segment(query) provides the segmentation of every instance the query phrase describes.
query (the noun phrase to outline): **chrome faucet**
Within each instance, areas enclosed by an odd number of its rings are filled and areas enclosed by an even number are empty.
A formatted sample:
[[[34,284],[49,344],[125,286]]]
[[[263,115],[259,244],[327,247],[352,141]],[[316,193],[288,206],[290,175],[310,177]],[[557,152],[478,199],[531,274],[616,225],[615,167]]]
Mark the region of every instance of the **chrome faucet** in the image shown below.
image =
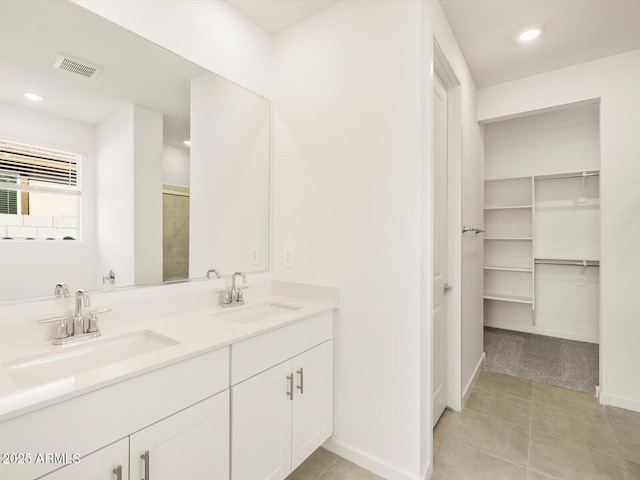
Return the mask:
[[[83,309],[83,305],[88,308],[91,304],[89,294],[86,290],[78,290],[75,295],[75,311],[73,324],[72,335],[81,335],[86,333],[84,316]]]
[[[54,294],[58,297],[69,297],[70,293],[68,285],[64,283],[58,283],[57,285],[56,283]]]
[[[223,292],[221,304],[222,308],[228,308],[237,306],[244,305],[244,299],[242,290],[240,287],[236,288],[236,277],[240,276],[245,284],[247,282],[246,275],[241,272],[236,272],[231,275],[232,281],[230,289]]]
[[[63,315],[59,315],[39,320],[39,323],[57,323],[56,334],[52,344],[57,345],[62,345],[81,341],[97,337],[101,335],[98,318],[98,314],[111,312],[110,308],[99,309],[89,312],[88,321],[85,323],[85,313],[82,307],[90,307],[91,303],[89,293],[84,290],[78,290],[75,295],[75,313],[70,325],[71,331],[69,333],[69,321],[67,317]]]

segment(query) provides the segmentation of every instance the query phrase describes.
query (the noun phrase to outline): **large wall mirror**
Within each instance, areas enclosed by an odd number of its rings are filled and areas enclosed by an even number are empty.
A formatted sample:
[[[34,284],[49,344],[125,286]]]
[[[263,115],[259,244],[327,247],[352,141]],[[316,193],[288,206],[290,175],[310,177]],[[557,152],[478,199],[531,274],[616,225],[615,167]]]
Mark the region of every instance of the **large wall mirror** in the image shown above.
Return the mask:
[[[0,301],[53,295],[56,283],[67,283],[71,290],[121,287],[202,278],[211,267],[223,272],[261,272],[269,269],[270,185],[270,106],[267,100],[208,71],[69,1],[4,1],[0,3],[0,245]]]

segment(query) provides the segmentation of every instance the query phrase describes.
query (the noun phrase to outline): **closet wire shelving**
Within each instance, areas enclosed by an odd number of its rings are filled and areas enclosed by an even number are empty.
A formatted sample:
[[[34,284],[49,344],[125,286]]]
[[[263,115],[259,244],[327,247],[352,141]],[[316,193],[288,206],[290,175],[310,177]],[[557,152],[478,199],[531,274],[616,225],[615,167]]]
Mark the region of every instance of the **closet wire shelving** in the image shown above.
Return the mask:
[[[586,179],[590,177],[599,176],[599,170],[586,171],[516,177],[487,180],[485,184],[485,191],[493,187],[499,194],[501,189],[508,196],[498,203],[494,192],[489,191],[490,203],[485,196],[485,228],[488,234],[485,238],[488,243],[485,247],[502,244],[505,248],[515,252],[513,245],[517,243],[526,245],[530,241],[530,255],[520,255],[521,259],[514,258],[507,262],[487,264],[485,256],[484,272],[490,274],[503,272],[507,275],[511,275],[515,283],[528,284],[529,288],[517,295],[513,291],[485,290],[483,299],[497,301],[531,305],[533,326],[535,326],[535,284],[536,264],[569,265],[581,266],[585,269],[589,267],[599,267],[599,260],[592,260],[560,258],[536,258],[535,251],[535,185],[537,181],[561,180],[577,178],[583,178],[582,187],[584,191]],[[492,220],[491,216],[501,215],[501,212],[506,212],[522,224],[527,224],[531,235],[494,235],[493,231],[500,223]],[[513,275],[527,275],[527,280],[524,280]]]

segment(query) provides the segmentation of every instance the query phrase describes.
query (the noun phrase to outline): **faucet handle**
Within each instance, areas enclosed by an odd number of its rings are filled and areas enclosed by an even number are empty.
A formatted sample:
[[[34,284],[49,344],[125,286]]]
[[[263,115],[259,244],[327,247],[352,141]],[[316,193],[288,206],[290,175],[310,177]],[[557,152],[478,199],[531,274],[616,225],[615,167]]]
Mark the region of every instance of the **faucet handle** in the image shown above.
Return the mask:
[[[55,317],[42,319],[38,322],[42,324],[46,323],[59,322],[56,329],[56,334],[55,339],[59,340],[65,338],[69,336],[67,332],[67,318],[63,316],[64,317]]]
[[[87,333],[91,333],[98,332],[99,330],[99,320],[95,312],[91,312],[89,316],[88,326]]]
[[[232,303],[232,292],[229,290],[225,290],[221,292],[220,304],[223,305],[227,305],[231,303]]]
[[[107,313],[113,310],[110,308],[105,308],[90,312],[89,317],[87,333],[94,333],[100,331],[99,324],[99,319],[97,315],[101,313]]]

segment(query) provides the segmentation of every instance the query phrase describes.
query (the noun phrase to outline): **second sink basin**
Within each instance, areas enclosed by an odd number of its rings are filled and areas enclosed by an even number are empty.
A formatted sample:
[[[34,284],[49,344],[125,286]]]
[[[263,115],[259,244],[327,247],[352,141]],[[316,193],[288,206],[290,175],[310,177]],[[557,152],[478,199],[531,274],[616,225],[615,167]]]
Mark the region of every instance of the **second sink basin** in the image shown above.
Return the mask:
[[[248,324],[263,320],[268,318],[287,313],[300,309],[301,307],[285,305],[273,303],[262,303],[264,304],[249,305],[241,307],[233,307],[226,311],[214,314],[212,316],[224,318],[224,319],[235,323]]]
[[[132,334],[105,340],[100,339],[88,340],[85,344],[63,347],[59,351],[6,362],[2,366],[18,386],[25,388],[34,386],[77,374],[89,370],[132,358],[177,344],[179,342],[151,331],[140,331]]]

